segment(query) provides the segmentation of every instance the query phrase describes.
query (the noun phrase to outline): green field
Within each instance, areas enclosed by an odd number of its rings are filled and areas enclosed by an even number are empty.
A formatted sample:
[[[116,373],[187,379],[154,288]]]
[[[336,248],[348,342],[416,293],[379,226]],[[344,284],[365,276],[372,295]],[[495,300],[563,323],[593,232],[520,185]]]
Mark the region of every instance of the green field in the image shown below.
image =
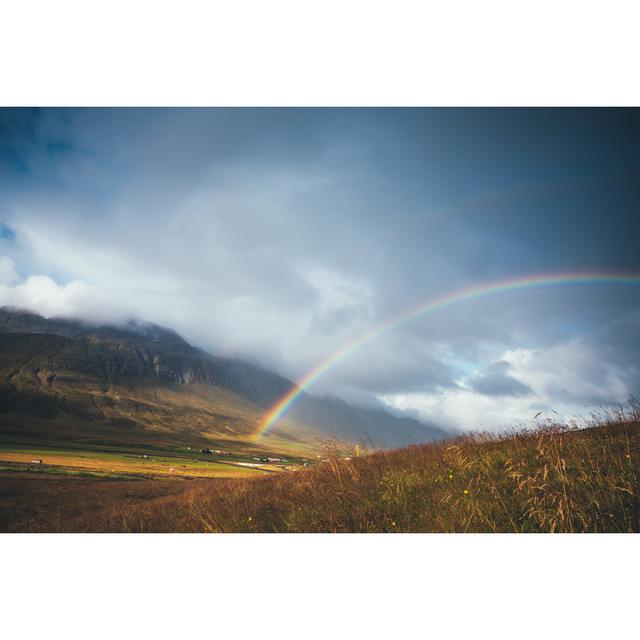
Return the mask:
[[[78,446],[54,447],[43,445],[21,445],[14,443],[2,443],[0,447],[0,471],[26,471],[57,474],[91,474],[100,477],[163,477],[167,476],[190,477],[218,477],[222,478],[253,477],[294,468],[302,463],[301,459],[285,458],[286,463],[270,463],[257,460],[249,453],[204,454],[198,451],[174,451],[126,447],[119,450],[112,446],[87,448]]]

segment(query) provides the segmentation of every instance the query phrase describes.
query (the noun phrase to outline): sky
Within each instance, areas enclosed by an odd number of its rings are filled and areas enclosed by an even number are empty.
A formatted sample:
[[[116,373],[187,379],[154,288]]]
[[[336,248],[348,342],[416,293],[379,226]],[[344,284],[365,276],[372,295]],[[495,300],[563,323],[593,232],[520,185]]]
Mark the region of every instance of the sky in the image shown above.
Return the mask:
[[[192,343],[217,354],[242,357],[296,380],[330,355],[376,325],[427,299],[485,282],[548,273],[586,271],[640,271],[640,111],[631,109],[353,109],[0,109],[0,304],[96,322],[120,322],[132,317],[171,327]],[[606,285],[518,292],[465,303],[404,323],[362,346],[320,378],[309,392],[334,395],[363,406],[382,406],[456,429],[501,429],[555,411],[566,420],[640,396],[640,287]]]

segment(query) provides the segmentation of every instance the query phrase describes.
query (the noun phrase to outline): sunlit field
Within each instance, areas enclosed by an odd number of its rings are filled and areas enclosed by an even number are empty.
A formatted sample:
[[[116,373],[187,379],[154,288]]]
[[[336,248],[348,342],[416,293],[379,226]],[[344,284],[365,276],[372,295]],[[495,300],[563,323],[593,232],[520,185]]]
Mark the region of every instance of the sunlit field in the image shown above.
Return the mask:
[[[419,445],[388,451],[367,451],[362,447],[346,448],[339,443],[328,443],[319,461],[308,468],[245,479],[186,479],[124,480],[11,472],[6,469],[0,481],[3,531],[188,532],[635,532],[640,530],[639,494],[640,414],[636,406],[627,410],[593,419],[588,425],[541,423],[534,428],[499,436],[472,435],[435,444]]]

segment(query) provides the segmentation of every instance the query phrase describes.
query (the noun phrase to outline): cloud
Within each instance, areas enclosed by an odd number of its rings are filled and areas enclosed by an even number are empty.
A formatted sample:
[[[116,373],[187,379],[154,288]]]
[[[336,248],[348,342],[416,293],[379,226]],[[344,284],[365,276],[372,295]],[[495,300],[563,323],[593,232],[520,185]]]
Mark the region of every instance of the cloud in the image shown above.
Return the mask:
[[[392,393],[378,396],[381,401],[399,410],[413,410],[419,417],[431,419],[446,426],[475,430],[492,429],[511,426],[528,421],[540,411],[549,413],[553,408],[559,419],[568,420],[577,417],[588,417],[592,411],[603,407],[620,405],[640,396],[640,368],[637,357],[639,348],[636,337],[640,334],[640,314],[634,313],[613,323],[602,331],[543,348],[507,350],[483,370],[458,380],[458,386],[441,388],[435,392]],[[623,352],[631,351],[629,362],[625,363]],[[621,325],[626,328],[628,335],[621,331]],[[627,337],[635,336],[628,343]]]
[[[412,412],[418,419],[424,419],[428,416],[434,423],[446,428],[468,431],[494,431],[514,427],[531,419],[538,411],[533,411],[530,403],[519,398],[508,397],[498,398],[477,393],[471,389],[458,388],[441,390],[436,394],[412,393],[392,394],[379,397],[387,406],[401,411]]]
[[[640,193],[633,158],[636,118],[629,110],[207,110],[0,110],[0,215],[13,237],[0,240],[5,259],[0,261],[0,301],[51,315],[76,315],[100,322],[132,315],[174,328],[193,343],[215,352],[249,357],[295,380],[372,327],[423,301],[474,283],[535,273],[585,269],[640,269],[638,251]],[[564,402],[571,410],[636,390],[638,290],[611,287],[522,293],[460,305],[399,325],[356,350],[320,379],[312,391],[341,394],[375,404],[377,398],[404,398],[398,404],[463,424],[525,418],[537,404]]]
[[[123,322],[128,315],[118,304],[104,300],[99,294],[97,288],[77,279],[64,285],[60,285],[47,275],[32,275],[22,282],[17,273],[12,259],[4,255],[0,260],[0,306],[8,306],[23,309],[49,317],[66,317],[75,318],[80,317],[91,322]]]
[[[2,256],[0,259],[0,286],[12,286],[19,281],[19,277],[15,269],[15,263],[9,256]]]
[[[512,367],[507,361],[499,361],[488,366],[484,371],[469,379],[468,383],[471,388],[477,392],[489,396],[513,396],[517,397],[534,394],[531,388],[509,375],[509,371]]]

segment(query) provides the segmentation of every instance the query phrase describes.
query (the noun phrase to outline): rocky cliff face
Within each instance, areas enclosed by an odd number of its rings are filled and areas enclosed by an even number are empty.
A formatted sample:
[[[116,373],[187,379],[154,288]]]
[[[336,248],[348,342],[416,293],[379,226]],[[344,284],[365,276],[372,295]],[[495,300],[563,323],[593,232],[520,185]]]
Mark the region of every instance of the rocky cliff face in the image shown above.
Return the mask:
[[[72,381],[74,373],[100,387],[140,384],[156,384],[203,385],[221,387],[238,392],[261,405],[268,406],[287,390],[291,383],[285,379],[239,360],[218,358],[192,346],[175,333],[152,324],[131,322],[121,327],[87,325],[73,320],[51,319],[25,312],[4,308],[0,312],[0,362],[9,368],[13,362],[45,369],[56,378]]]
[[[13,309],[1,308],[0,317],[0,422],[10,422],[12,414],[33,415],[42,419],[63,419],[66,415],[110,424],[126,422],[144,427],[178,431],[194,427],[203,431],[220,429],[246,436],[255,431],[263,413],[291,388],[292,383],[284,378],[241,360],[216,357],[192,346],[175,333],[153,324],[134,322],[121,326],[91,326],[75,320],[52,319]],[[334,435],[352,440],[367,436],[378,442],[393,445],[429,440],[444,436],[442,431],[411,419],[397,417],[385,412],[353,407],[339,400],[317,398],[304,394],[289,414],[292,420],[320,434]]]

